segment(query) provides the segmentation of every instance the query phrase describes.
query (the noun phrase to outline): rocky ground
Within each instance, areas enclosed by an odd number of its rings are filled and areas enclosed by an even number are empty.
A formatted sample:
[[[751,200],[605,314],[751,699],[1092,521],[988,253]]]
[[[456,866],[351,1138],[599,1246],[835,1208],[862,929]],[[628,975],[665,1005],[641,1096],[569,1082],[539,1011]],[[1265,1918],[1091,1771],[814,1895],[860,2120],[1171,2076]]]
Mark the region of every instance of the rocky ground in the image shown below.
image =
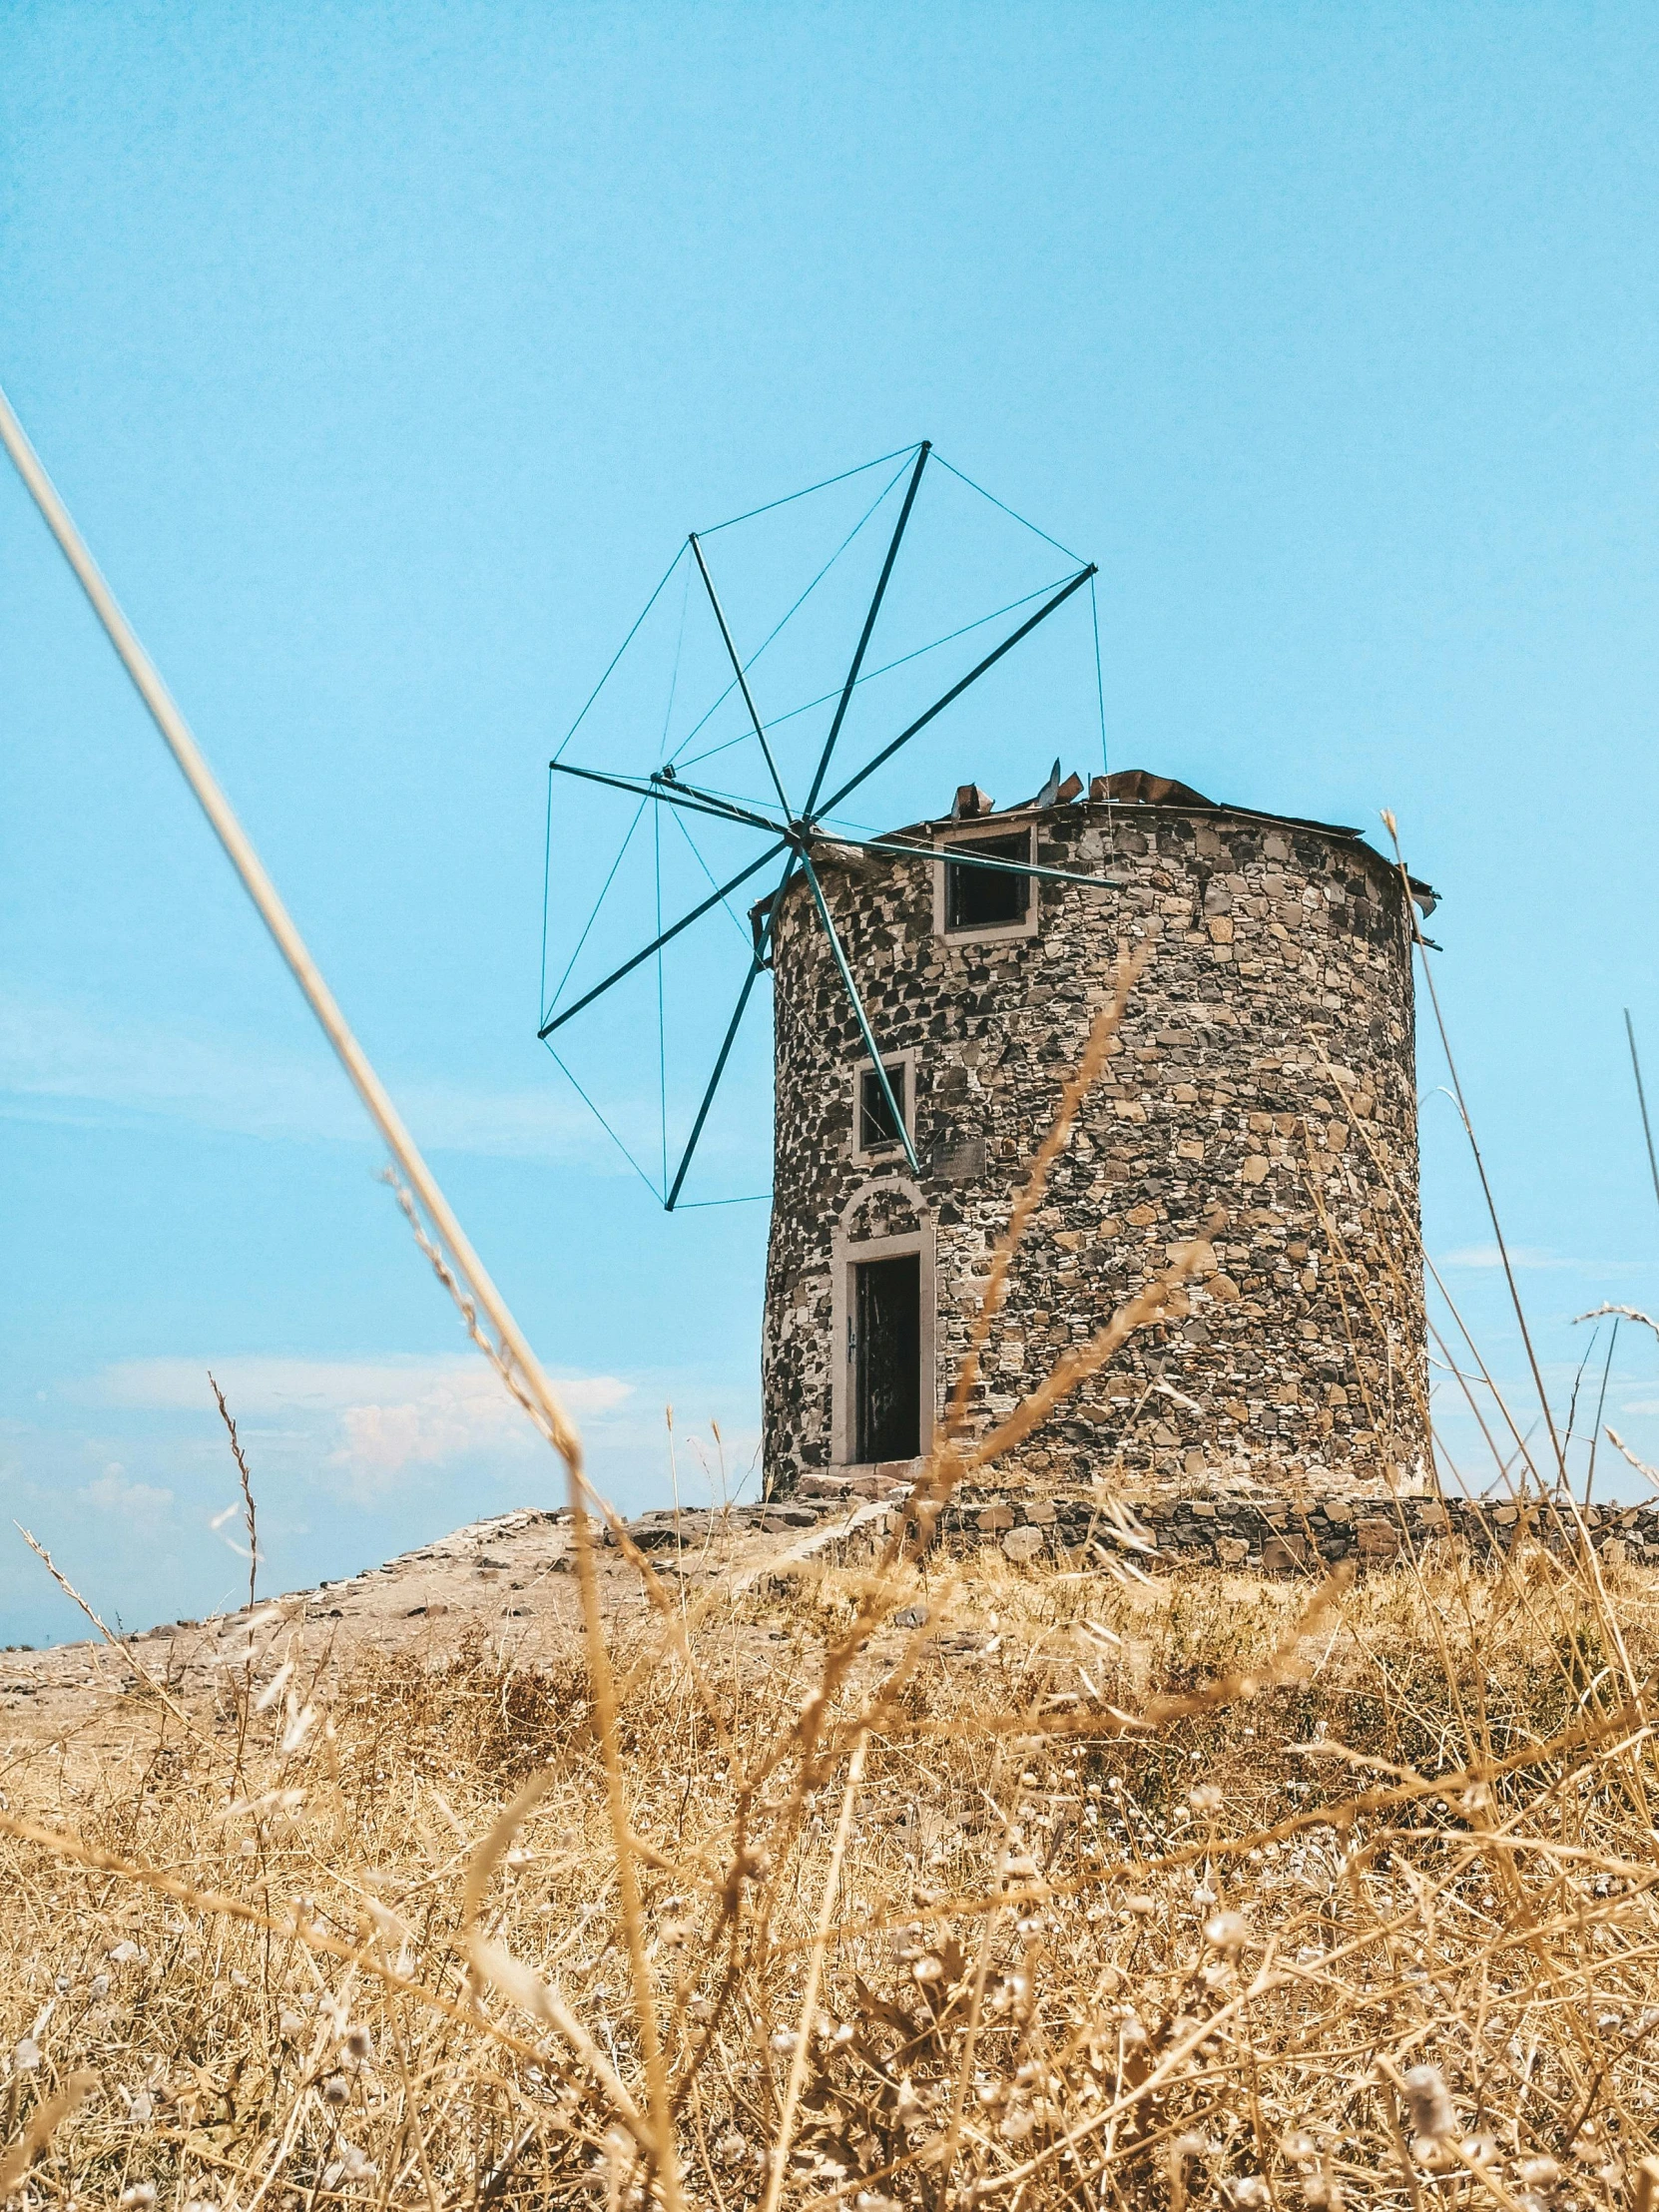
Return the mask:
[[[569,1648],[579,1622],[568,1513],[524,1509],[479,1522],[360,1574],[203,1621],[177,1621],[131,1637],[0,1652],[0,1764],[59,1741],[91,1750],[119,1741],[123,1700],[168,1697],[188,1704],[213,1694],[228,1668],[245,1663],[252,1630],[266,1646],[288,1625],[304,1629],[307,1665],[335,1673],[367,1650],[443,1655],[468,1635],[505,1632],[527,1663]],[[1350,1493],[1293,1497],[1242,1486],[1114,1500],[1013,1490],[961,1490],[939,1516],[937,1544],[954,1552],[994,1545],[1014,1566],[1102,1566],[1129,1556],[1144,1571],[1221,1568],[1268,1576],[1310,1574],[1343,1559],[1382,1567],[1453,1535],[1475,1553],[1508,1548],[1522,1521],[1509,1501]],[[816,1476],[790,1501],[707,1510],[659,1509],[627,1525],[660,1574],[736,1588],[797,1563],[846,1563],[887,1533],[905,1484],[895,1472],[850,1483]],[[1531,1532],[1555,1548],[1576,1549],[1580,1532],[1609,1564],[1659,1559],[1659,1506],[1529,1507]],[[638,1577],[609,1539],[599,1551],[603,1604],[619,1621],[647,1604]]]
[[[112,1642],[99,1637],[38,1651],[16,1648],[0,1652],[0,1761],[57,1739],[95,1742],[103,1729],[118,1733],[122,1698],[172,1696],[188,1703],[213,1692],[228,1666],[239,1665],[253,1630],[266,1642],[286,1623],[309,1630],[306,1647],[315,1660],[337,1669],[368,1648],[440,1653],[471,1631],[507,1629],[529,1659],[550,1653],[575,1635],[578,1609],[568,1513],[524,1509],[481,1521],[362,1573],[202,1621],[182,1620]],[[688,1580],[730,1578],[740,1583],[860,1527],[873,1508],[859,1498],[833,1498],[714,1511],[655,1511],[628,1525],[657,1568]],[[643,1607],[637,1576],[613,1543],[601,1548],[599,1573],[609,1611]]]

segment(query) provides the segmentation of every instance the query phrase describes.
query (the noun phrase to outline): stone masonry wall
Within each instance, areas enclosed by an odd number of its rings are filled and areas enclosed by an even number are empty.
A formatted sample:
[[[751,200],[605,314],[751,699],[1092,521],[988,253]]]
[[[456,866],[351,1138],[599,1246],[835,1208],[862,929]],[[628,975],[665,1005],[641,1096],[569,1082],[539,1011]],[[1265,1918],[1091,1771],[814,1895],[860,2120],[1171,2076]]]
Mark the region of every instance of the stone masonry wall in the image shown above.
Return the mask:
[[[775,927],[777,1136],[763,1364],[766,1473],[775,1493],[831,1468],[832,1237],[886,1234],[926,1221],[936,1248],[934,1407],[954,1377],[1009,1205],[1111,983],[1120,946],[1150,949],[1110,1066],[1083,1113],[1017,1259],[971,1413],[977,1428],[1005,1415],[1069,1345],[1086,1340],[1221,1209],[1227,1219],[1185,1314],[1142,1334],[1043,1426],[1018,1455],[1021,1480],[1064,1484],[1111,1468],[1198,1483],[1250,1467],[1261,1478],[1417,1479],[1426,1464],[1424,1332],[1418,1256],[1410,912],[1397,872],[1352,833],[1207,808],[1086,803],[994,818],[998,830],[1035,820],[1038,862],[1123,879],[1112,891],[1033,883],[1040,923],[1035,935],[974,944],[934,931],[934,860],[850,854],[820,869],[883,1056],[915,1050],[917,1184],[901,1159],[853,1161],[853,1074],[862,1042],[809,895],[799,877],[783,899]]]
[[[948,1554],[996,1548],[1015,1564],[1097,1567],[1112,1557],[1128,1558],[1153,1573],[1196,1567],[1248,1569],[1266,1574],[1315,1573],[1342,1560],[1378,1567],[1418,1557],[1433,1542],[1452,1539],[1480,1559],[1505,1553],[1522,1532],[1556,1551],[1575,1549],[1582,1538],[1609,1562],[1659,1566],[1659,1504],[1611,1504],[1568,1509],[1535,1498],[1523,1506],[1507,1499],[1429,1496],[1245,1494],[1216,1491],[1135,1502],[1133,1510],[1142,1539],[1128,1544],[1116,1531],[1113,1516],[1094,1500],[1014,1492],[959,1494],[940,1513],[932,1544]],[[865,1550],[880,1547],[896,1525],[903,1505],[897,1498],[856,1528],[853,1539]]]

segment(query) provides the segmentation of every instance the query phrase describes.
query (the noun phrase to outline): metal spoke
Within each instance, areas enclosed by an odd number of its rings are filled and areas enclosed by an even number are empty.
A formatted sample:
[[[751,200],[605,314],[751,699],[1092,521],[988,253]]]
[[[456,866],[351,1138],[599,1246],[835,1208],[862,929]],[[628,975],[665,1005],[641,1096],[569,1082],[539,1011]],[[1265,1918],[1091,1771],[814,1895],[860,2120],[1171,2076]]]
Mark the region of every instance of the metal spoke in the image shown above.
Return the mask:
[[[883,487],[875,499],[828,561],[766,637],[751,658],[749,665],[752,670],[823,581],[886,498],[904,472],[903,466]],[[724,690],[677,746],[671,760],[676,762],[737,687],[735,679]],[[747,742],[741,738],[728,743]],[[699,535],[705,537],[712,533],[704,532]]]
[[[674,813],[671,818],[706,878],[713,887],[718,888],[717,879],[679,813]],[[751,944],[752,933],[728,904],[724,907],[747,951]]]
[[[891,540],[804,810],[804,816],[810,820],[853,692],[907,523],[919,488],[922,472],[932,447],[930,441],[922,441]]]
[[[678,1171],[665,1199],[665,1211],[673,1212],[738,1033],[754,984],[764,969],[766,948],[778,897],[786,886],[797,863],[797,855],[792,852],[774,898],[769,903],[768,914],[711,1076],[694,1122]]]
[[[685,548],[681,548],[627,634],[601,678],[562,740],[557,754],[562,755],[569,745],[635,636],[683,558]]]
[[[655,795],[675,804],[685,801],[693,811],[709,812],[773,835],[785,834],[793,827],[794,817],[781,822],[771,815],[758,812],[759,803],[751,805],[701,786],[684,784],[678,776],[652,771],[649,780]]]
[[[852,1006],[884,1100],[911,1170],[919,1176],[920,1168],[906,1121],[895,1097],[827,902],[822,885],[809,853],[803,849],[801,859],[837,966]],[[858,1110],[858,1102],[855,1098],[854,1115]]]
[[[920,717],[895,738],[819,809],[819,819],[831,813],[833,809],[1034,629],[1084,585],[1097,571],[1092,565],[1073,578]]]
[[[1038,599],[1054,588],[1046,583],[972,621],[874,669],[860,672],[857,688],[908,665]],[[814,712],[839,696],[833,689],[773,717],[769,727],[774,734],[783,724]],[[697,755],[685,757],[684,764],[689,769],[747,742],[748,732],[736,738],[726,739]],[[676,749],[674,760],[679,763],[685,748],[701,730],[716,710],[712,710]],[[735,686],[731,684],[716,703],[717,707]]]
[[[555,761],[549,766],[559,774],[575,777],[641,798],[665,799],[688,810],[708,814],[725,821],[741,823],[776,836],[786,827],[769,817],[657,773],[642,779],[630,779]]]
[[[664,1202],[666,1211],[673,1212],[743,1018],[753,987],[763,968],[762,961],[752,960],[741,990],[713,1071],[701,1103],[676,1175]]]
[[[700,570],[739,685],[785,814],[794,819],[769,740],[754,701],[744,668],[738,654],[697,535],[692,533],[689,540]]]
[[[891,839],[859,837],[825,831],[819,833],[819,843],[851,846],[859,849],[897,853],[976,867],[981,869],[1094,888],[1121,887],[1123,879],[1085,875],[1027,862],[975,852],[970,841],[937,845],[914,845]]]
[[[543,1040],[617,983],[752,876],[787,847],[787,840],[779,840],[759,857],[659,935],[584,995],[581,999],[549,1021],[538,1032],[538,1037]]]

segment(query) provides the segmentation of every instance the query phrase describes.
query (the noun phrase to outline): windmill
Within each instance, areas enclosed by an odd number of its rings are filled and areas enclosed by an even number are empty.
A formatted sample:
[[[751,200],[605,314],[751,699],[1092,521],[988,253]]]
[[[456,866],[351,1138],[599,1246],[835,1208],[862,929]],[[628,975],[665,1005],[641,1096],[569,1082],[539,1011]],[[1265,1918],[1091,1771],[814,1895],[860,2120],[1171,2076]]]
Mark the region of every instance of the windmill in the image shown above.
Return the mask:
[[[781,895],[798,876],[804,879],[870,1062],[882,1109],[913,1173],[919,1165],[852,959],[837,930],[822,874],[828,857],[852,853],[933,855],[933,843],[847,825],[842,809],[1000,664],[1086,591],[1091,614],[1093,702],[1104,738],[1094,564],[1081,561],[959,471],[924,441],[687,538],[549,765],[548,882],[553,880],[554,779],[565,779],[636,802],[626,843],[649,811],[658,862],[657,925],[648,939],[565,1002],[577,956],[592,940],[623,853],[618,850],[556,988],[548,993],[545,954],[539,1037],[596,1114],[598,1110],[552,1041],[652,961],[657,962],[659,1040],[666,1062],[661,964],[664,951],[750,885],[762,894],[751,904],[747,951],[728,1021],[671,1174],[664,1075],[661,1184],[610,1131],[667,1212],[677,1208],[756,988],[771,961],[773,919]],[[867,665],[930,465],[1068,558],[1069,572],[880,669]],[[675,711],[683,650],[693,610],[718,650],[714,701],[692,724],[695,736],[722,710],[735,719],[733,733],[698,758],[746,753],[756,788],[739,793],[687,774],[683,743],[641,774],[574,762],[563,757],[678,572],[685,586],[668,715]],[[755,651],[745,656],[734,633],[707,543],[717,534],[897,461],[870,508]],[[854,641],[834,688],[801,706],[763,712],[766,674],[757,665],[872,519],[890,502],[897,508]],[[919,710],[865,738],[861,764],[846,772],[850,711],[867,683],[1016,612],[1020,618]],[[661,857],[664,817],[685,831],[714,825],[745,842],[743,864],[721,881],[693,845],[711,889],[665,925],[662,918]],[[965,844],[952,847],[951,868],[1099,888],[1112,881]],[[828,712],[822,742],[798,764],[785,764],[778,735],[783,725],[820,709]],[[1076,778],[1062,785],[1058,761],[1037,806],[1077,795]],[[970,785],[958,793],[958,812],[973,812],[983,799]]]

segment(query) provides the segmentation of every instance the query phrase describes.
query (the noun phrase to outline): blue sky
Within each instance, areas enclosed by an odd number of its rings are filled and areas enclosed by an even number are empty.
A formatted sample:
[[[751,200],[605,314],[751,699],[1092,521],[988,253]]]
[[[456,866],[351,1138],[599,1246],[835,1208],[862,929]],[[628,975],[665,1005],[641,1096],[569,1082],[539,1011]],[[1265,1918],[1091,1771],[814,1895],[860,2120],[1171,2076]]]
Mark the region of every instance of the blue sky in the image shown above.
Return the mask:
[[[584,1415],[601,1476],[630,1504],[667,1494],[666,1403],[690,1489],[718,1480],[711,1416],[737,1480],[753,1453],[764,1206],[663,1215],[588,1124],[536,1042],[546,758],[685,531],[921,436],[1099,567],[1108,753],[1223,798],[1354,824],[1395,810],[1412,867],[1440,887],[1441,995],[1551,1381],[1564,1391],[1586,1336],[1570,1318],[1606,1297],[1653,1305],[1656,1231],[1621,1024],[1629,1004],[1659,1080],[1654,943],[1657,21],[1642,7],[385,7],[14,6],[0,97],[0,375],[490,1265]],[[241,1410],[276,1584],[348,1569],[473,1515],[556,1494],[556,1471],[493,1398],[402,1229],[359,1115],[15,481],[0,480],[0,1500],[127,1622],[205,1612],[244,1571],[211,1523],[233,1492],[203,1370],[212,1365]],[[1435,1049],[1423,1042],[1427,1240],[1517,1404],[1524,1372]],[[1072,632],[931,758],[1017,798],[1059,750],[1090,767]],[[763,1187],[767,1106],[763,1026],[707,1160],[710,1194]],[[0,1547],[0,1641],[67,1634],[72,1620],[18,1543]],[[927,550],[916,620],[974,602],[1016,536],[968,553],[945,533]],[[1620,1337],[1609,1417],[1659,1453],[1659,1347]],[[719,1020],[730,972],[713,961],[686,984],[688,1020]]]

